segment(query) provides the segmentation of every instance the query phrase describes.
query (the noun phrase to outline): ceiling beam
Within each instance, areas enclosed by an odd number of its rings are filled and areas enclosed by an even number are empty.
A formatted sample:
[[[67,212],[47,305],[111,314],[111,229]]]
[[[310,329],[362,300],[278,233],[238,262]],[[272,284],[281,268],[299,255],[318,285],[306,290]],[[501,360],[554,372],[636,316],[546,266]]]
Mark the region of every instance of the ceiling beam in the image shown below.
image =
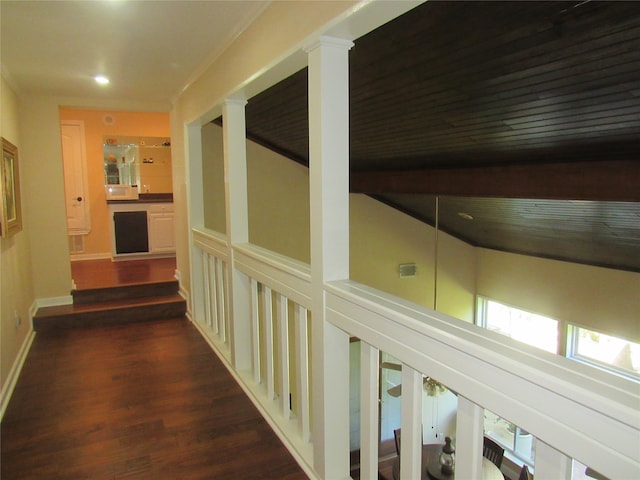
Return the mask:
[[[571,200],[640,201],[640,160],[610,161],[533,164],[517,164],[395,171],[351,172],[350,191],[354,193],[377,194],[405,193],[486,197],[563,199]]]

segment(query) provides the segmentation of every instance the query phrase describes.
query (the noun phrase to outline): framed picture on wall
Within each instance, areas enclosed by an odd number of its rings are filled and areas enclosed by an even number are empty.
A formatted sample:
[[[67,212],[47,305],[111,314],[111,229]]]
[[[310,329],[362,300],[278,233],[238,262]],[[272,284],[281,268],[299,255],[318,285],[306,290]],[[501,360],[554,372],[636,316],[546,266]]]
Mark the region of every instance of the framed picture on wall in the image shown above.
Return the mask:
[[[20,231],[22,226],[19,171],[18,152],[17,147],[2,137],[2,163],[0,167],[2,210],[2,216],[0,220],[0,232],[2,237],[8,237]]]

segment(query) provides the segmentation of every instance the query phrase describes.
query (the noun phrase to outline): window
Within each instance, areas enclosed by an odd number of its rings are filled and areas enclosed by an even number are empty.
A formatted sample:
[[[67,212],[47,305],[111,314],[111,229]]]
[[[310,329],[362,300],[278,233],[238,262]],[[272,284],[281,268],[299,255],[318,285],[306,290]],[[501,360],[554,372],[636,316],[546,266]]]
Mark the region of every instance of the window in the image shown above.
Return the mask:
[[[512,423],[498,416],[489,410],[485,410],[484,417],[484,434],[492,439],[505,448],[505,455],[511,458],[515,463],[521,464],[525,463],[531,468],[533,467],[535,444],[535,438],[529,433]]]
[[[571,325],[568,337],[567,357],[571,358],[603,368],[609,371],[633,377],[640,380],[640,344],[632,342],[595,331]]]
[[[558,353],[558,340],[559,322],[553,319],[502,304],[482,297],[478,297],[477,306],[477,324],[487,329],[492,330],[519,341],[553,353]],[[505,454],[518,464],[526,463],[531,469],[534,460],[535,438],[528,432],[489,411],[485,410],[484,429],[485,434],[500,444],[505,448]]]
[[[560,323],[556,320],[502,304],[493,300],[477,296],[476,324],[480,326],[541,349],[554,353],[559,353],[559,335]],[[612,372],[627,376],[640,381],[640,344],[577,326],[568,325],[566,357]],[[535,437],[507,420],[485,409],[484,433],[505,448],[505,455],[515,462],[533,467],[535,452]],[[585,473],[587,467],[574,461],[573,480],[588,478]]]
[[[478,297],[478,307],[477,324],[491,330],[510,337],[514,339],[541,349],[554,353],[558,353],[558,321],[553,319],[505,305],[482,297]]]

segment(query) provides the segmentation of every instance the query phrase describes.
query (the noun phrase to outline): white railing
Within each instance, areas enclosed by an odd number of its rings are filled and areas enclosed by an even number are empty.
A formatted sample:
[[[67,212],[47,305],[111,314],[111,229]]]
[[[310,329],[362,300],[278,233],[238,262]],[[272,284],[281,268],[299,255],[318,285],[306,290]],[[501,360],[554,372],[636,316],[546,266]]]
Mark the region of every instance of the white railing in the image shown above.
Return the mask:
[[[199,273],[193,277],[202,285],[192,285],[194,292],[192,319],[220,356],[271,425],[303,466],[311,473],[313,463],[313,452],[311,442],[310,380],[309,375],[309,330],[311,295],[309,266],[250,244],[236,246],[231,257],[225,235],[201,229],[193,229],[194,263],[191,267]],[[251,353],[251,371],[236,370],[233,366],[229,333],[233,328],[229,312],[229,258],[233,258],[234,274],[248,276],[250,287],[251,337],[239,340],[249,344]]]
[[[327,320],[363,341],[362,379],[364,392],[378,391],[370,386],[377,381],[371,370],[372,351],[384,350],[403,363],[403,447],[403,478],[415,478],[415,465],[419,465],[420,434],[417,425],[421,424],[419,409],[414,408],[411,398],[404,399],[407,386],[418,392],[422,387],[422,375],[433,376],[458,394],[459,402],[457,429],[459,474],[464,478],[478,478],[472,469],[480,464],[481,418],[470,418],[467,412],[486,408],[531,432],[539,440],[536,452],[536,479],[568,479],[566,467],[572,457],[611,478],[634,478],[640,471],[640,389],[637,383],[525,345],[508,338],[350,281],[339,281],[326,286]],[[363,462],[377,462],[377,455],[364,451],[374,442],[361,438]],[[361,424],[377,422],[377,413],[362,408],[370,417],[361,419]],[[404,457],[406,438],[415,438],[415,445],[407,446],[408,458]],[[462,436],[471,434],[476,437],[468,443]],[[405,417],[405,406],[414,414]],[[376,429],[369,429],[370,435],[378,435]],[[361,404],[372,403],[365,396]]]
[[[266,398],[276,403],[282,420],[296,422],[299,440],[306,443],[310,441],[311,431],[309,365],[309,314],[311,303],[309,266],[253,245],[237,245],[234,254],[234,267],[251,279],[251,329],[252,373],[255,384],[264,384],[266,388]],[[290,318],[293,318],[293,330],[291,326]],[[293,365],[289,360],[294,359]]]
[[[196,319],[210,341],[214,342],[222,355],[229,361],[230,355],[229,335],[231,318],[228,307],[229,300],[228,264],[229,258],[225,237],[215,232],[207,232],[199,230],[193,230],[193,243],[199,254],[199,274],[197,278],[201,279],[199,293],[196,297],[199,301],[200,310],[204,315],[197,315]]]
[[[377,479],[378,460],[378,351],[384,351],[396,357],[403,365],[402,427],[403,431],[401,479],[419,478],[422,417],[420,408],[423,375],[432,376],[458,394],[457,439],[457,478],[477,478],[481,469],[482,422],[484,408],[519,425],[536,436],[536,479],[569,479],[568,466],[572,457],[611,478],[633,478],[640,470],[640,394],[637,383],[525,345],[499,335],[345,279],[325,285],[326,320],[362,341],[361,382],[361,479]],[[194,229],[194,268],[203,276],[195,275],[193,320],[219,353],[255,404],[308,473],[313,471],[313,448],[311,441],[309,337],[311,295],[310,266],[249,244],[238,245],[229,253],[224,236]],[[233,270],[250,278],[251,337],[235,341],[249,342],[252,357],[250,371],[235,371],[229,356],[229,334],[234,322],[228,313],[229,258],[233,258]],[[330,345],[325,354],[332,354]]]

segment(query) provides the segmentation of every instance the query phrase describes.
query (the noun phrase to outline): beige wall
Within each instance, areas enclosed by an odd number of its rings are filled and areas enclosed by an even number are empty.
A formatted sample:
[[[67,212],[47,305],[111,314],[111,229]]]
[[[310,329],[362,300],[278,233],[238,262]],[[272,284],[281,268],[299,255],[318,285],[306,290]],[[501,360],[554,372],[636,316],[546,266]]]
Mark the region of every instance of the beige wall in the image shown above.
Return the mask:
[[[10,237],[0,239],[0,382],[3,399],[6,391],[9,374],[16,363],[21,348],[27,339],[30,328],[29,310],[34,300],[34,289],[32,280],[31,255],[29,240],[29,230],[32,223],[27,206],[23,203],[22,207],[23,223],[23,230]],[[0,88],[0,135],[18,148],[18,159],[21,172],[21,190],[24,197],[27,184],[25,180],[25,163],[28,159],[23,157],[19,127],[19,105],[17,95],[2,77]],[[16,326],[15,319],[16,315],[21,319],[20,325]]]
[[[477,288],[478,294],[511,305],[562,321],[596,329],[602,332],[626,338],[635,342],[640,342],[640,274],[507,253],[478,248],[478,270]]]
[[[23,201],[29,213],[29,234],[35,296],[39,299],[52,299],[70,296],[71,278],[66,220],[66,208],[64,198],[64,178],[62,161],[58,103],[55,99],[33,96],[21,96],[20,121],[21,141],[24,178]]]
[[[223,146],[222,128],[211,123],[207,123],[202,128],[203,186],[204,208],[204,226],[209,229],[225,234],[226,230],[225,193]]]
[[[307,263],[310,261],[309,184],[309,173],[307,168],[250,141],[247,144],[249,232],[250,242]]]
[[[414,219],[363,194],[350,194],[350,276],[354,280],[419,304],[433,308],[434,291],[435,239],[433,229]],[[400,278],[398,269],[399,263],[417,263],[417,276],[410,278]]]
[[[67,108],[59,108],[59,115],[60,121],[69,120],[78,120],[84,122],[88,185],[89,190],[88,194],[91,222],[91,232],[85,236],[85,248],[84,255],[111,255],[112,250],[109,217],[104,188],[103,151],[103,139],[105,135],[169,137],[170,133],[169,114],[162,112],[133,112]],[[113,124],[105,124],[104,117],[108,113],[113,119]],[[167,184],[168,192],[172,186]],[[170,185],[170,176],[166,182]]]

